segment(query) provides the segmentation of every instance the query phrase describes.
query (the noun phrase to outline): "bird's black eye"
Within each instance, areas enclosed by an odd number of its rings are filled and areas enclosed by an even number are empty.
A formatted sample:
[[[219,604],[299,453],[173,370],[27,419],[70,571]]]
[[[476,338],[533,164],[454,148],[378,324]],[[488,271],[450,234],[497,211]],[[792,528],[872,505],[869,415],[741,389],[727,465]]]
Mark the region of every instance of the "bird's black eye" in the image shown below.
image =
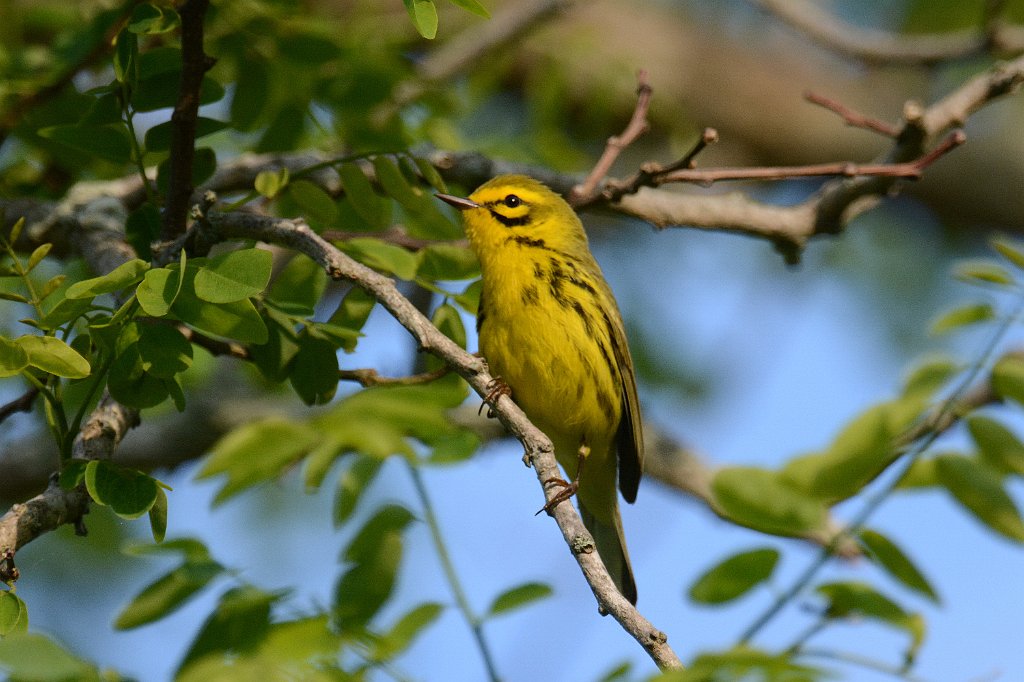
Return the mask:
[[[522,200],[517,196],[513,194],[510,194],[505,197],[504,202],[505,206],[509,208],[514,208],[522,204]]]

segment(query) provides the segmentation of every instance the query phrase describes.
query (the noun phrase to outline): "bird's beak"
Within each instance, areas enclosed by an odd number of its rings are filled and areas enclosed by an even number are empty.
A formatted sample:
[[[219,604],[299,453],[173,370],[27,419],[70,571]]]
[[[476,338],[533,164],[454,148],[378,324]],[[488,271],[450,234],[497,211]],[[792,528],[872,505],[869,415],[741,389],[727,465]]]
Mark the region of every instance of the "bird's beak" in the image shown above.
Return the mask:
[[[436,197],[462,211],[467,209],[480,208],[480,204],[467,198],[464,198],[452,195],[440,193],[435,193]]]

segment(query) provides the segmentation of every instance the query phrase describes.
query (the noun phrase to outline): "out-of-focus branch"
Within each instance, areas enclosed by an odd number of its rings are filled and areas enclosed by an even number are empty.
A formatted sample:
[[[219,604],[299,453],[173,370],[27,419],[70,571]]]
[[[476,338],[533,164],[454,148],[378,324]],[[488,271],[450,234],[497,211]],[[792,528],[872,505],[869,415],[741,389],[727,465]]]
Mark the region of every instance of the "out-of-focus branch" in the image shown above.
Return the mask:
[[[754,4],[828,49],[850,56],[865,62],[879,64],[916,64],[923,65],[981,55],[991,52],[1015,55],[1024,52],[1024,27],[1003,22],[996,17],[987,17],[986,25],[981,28],[926,35],[908,35],[859,27],[842,21],[816,3],[805,0],[751,0]]]
[[[17,398],[8,402],[0,407],[0,424],[12,415],[21,412],[30,412],[39,394],[39,388],[33,387]]]
[[[177,103],[171,117],[170,163],[168,189],[162,220],[162,239],[169,240],[184,232],[193,189],[192,183],[193,163],[195,155],[195,138],[201,86],[204,75],[214,63],[203,51],[204,20],[210,0],[187,0],[179,11],[181,19],[182,69]]]

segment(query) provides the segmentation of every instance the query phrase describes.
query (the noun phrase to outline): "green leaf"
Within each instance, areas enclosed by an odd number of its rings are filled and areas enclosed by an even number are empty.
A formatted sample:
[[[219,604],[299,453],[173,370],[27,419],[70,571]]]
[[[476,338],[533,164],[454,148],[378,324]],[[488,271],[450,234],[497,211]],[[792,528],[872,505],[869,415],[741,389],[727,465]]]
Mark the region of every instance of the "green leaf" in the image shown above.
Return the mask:
[[[167,121],[150,128],[145,135],[145,149],[152,152],[164,152],[170,150],[171,138],[174,122]],[[200,116],[196,119],[196,139],[221,131],[230,125],[226,122]]]
[[[338,243],[338,247],[344,252],[368,266],[381,271],[393,274],[404,280],[411,280],[415,277],[417,268],[417,259],[414,254],[401,247],[377,239],[357,237]]]
[[[224,571],[221,565],[211,559],[185,562],[147,586],[118,614],[114,624],[115,628],[122,630],[132,629],[158,620],[178,610],[193,596]]]
[[[357,456],[339,478],[334,500],[333,517],[335,526],[339,527],[350,519],[365,491],[377,476],[383,461],[376,458],[361,456]]]
[[[1004,237],[998,237],[991,240],[991,245],[1008,261],[1017,267],[1024,269],[1024,251],[1019,243]]]
[[[161,72],[147,77],[147,54],[152,54],[155,50],[140,55],[140,80],[132,99],[133,108],[138,112],[145,112],[174,107],[177,102],[180,80],[180,51],[175,48],[171,51],[179,53],[178,61],[173,70]],[[203,76],[200,93],[200,104],[210,104],[221,100],[225,93],[224,87],[211,77]]]
[[[267,326],[251,301],[247,299],[227,303],[213,304],[197,298],[194,284],[198,269],[190,263],[185,270],[181,290],[172,307],[172,313],[180,320],[203,332],[216,336],[234,339],[241,342],[260,344],[265,343],[268,338]]]
[[[231,652],[238,653],[254,651],[269,630],[271,608],[281,597],[282,593],[269,593],[248,584],[230,589],[221,596],[215,609],[206,620],[194,640],[181,664],[183,670],[189,664],[211,653],[225,654]]]
[[[212,559],[208,548],[199,540],[187,537],[174,539],[158,544],[144,543],[132,544],[125,547],[124,553],[130,556],[141,557],[159,557],[171,555],[180,556],[184,563],[204,563]]]
[[[493,599],[486,612],[485,619],[505,614],[514,611],[551,596],[554,592],[548,584],[535,582],[528,582],[506,590]]]
[[[904,396],[912,396],[931,397],[961,370],[961,365],[948,356],[937,355],[924,359],[912,369],[904,381],[903,392]]]
[[[360,218],[364,220],[369,227],[379,230],[386,228],[390,224],[391,214],[391,207],[389,203],[375,192],[360,164],[354,162],[341,164],[336,168],[345,192],[345,198],[351,205]]]
[[[826,616],[836,619],[847,619],[853,617],[866,617],[906,631],[911,637],[912,643],[906,656],[910,661],[924,639],[924,621],[918,614],[909,614],[900,606],[868,584],[851,581],[824,584],[817,587],[815,591],[827,601]]]
[[[943,334],[962,327],[991,320],[996,317],[995,311],[991,304],[985,303],[972,303],[958,306],[945,312],[930,325],[930,332],[935,335]]]
[[[11,680],[38,682],[98,682],[100,678],[98,670],[87,662],[76,657],[45,636],[34,633],[22,633],[0,638],[0,668],[9,675]]]
[[[188,369],[192,364],[193,355],[192,346],[182,333],[176,328],[164,325],[147,325],[142,327],[141,336],[138,342],[138,351],[142,364],[142,370],[159,378],[169,378]]]
[[[54,141],[76,150],[98,158],[118,164],[127,164],[132,158],[132,147],[123,125],[61,125],[41,129],[37,131],[40,136]]]
[[[266,311],[268,327],[268,338],[265,344],[254,345],[249,348],[250,358],[262,374],[269,380],[276,383],[284,382],[288,377],[291,362],[298,350],[297,336],[293,330],[293,326],[286,316],[278,312],[273,307],[268,307]]]
[[[269,298],[275,306],[290,314],[300,316],[313,316],[315,307],[324,293],[328,279],[326,272],[313,260],[302,254],[296,254],[276,276],[269,292]]]
[[[936,463],[934,458],[923,459],[919,458],[913,462],[907,472],[899,482],[898,489],[920,489],[934,487],[940,485],[938,478]]]
[[[147,260],[152,259],[151,244],[159,239],[161,226],[160,210],[153,203],[145,202],[129,214],[125,226],[126,240],[133,247],[140,258]]]
[[[343,298],[329,320],[329,323],[340,327],[352,329],[358,331],[362,328],[376,304],[376,299],[362,288],[353,286]],[[350,352],[355,349],[356,343],[349,345],[342,345],[345,350]]]
[[[92,308],[92,299],[74,299],[60,298],[55,305],[46,312],[39,324],[40,329],[51,331],[81,316]]]
[[[242,131],[250,131],[254,129],[267,107],[270,96],[270,86],[271,76],[264,60],[254,56],[245,61],[244,67],[238,70],[230,111],[230,120],[235,128]]]
[[[745,594],[758,585],[770,578],[778,562],[780,552],[771,548],[762,548],[736,554],[715,565],[703,574],[689,589],[690,599],[699,603],[718,605],[734,600]]]
[[[163,268],[155,268],[146,272],[143,280],[136,289],[136,297],[144,312],[153,317],[163,317],[169,312],[181,288],[182,277],[180,269]]]
[[[410,184],[394,160],[387,156],[376,156],[372,160],[377,179],[385,193],[395,199],[408,214],[407,229],[411,235],[439,239],[450,239],[462,236],[463,231],[462,226],[451,221],[439,208],[439,203],[421,189]]]
[[[868,409],[859,415],[844,428],[825,452],[803,456],[790,460],[780,474],[793,485],[829,503],[847,499],[856,494],[895,460],[899,453],[894,446],[895,438],[903,426],[892,422],[905,422],[909,418],[899,413],[901,407],[909,407],[912,415],[917,415],[925,403],[919,400],[905,400],[879,404]]]
[[[0,639],[14,634],[27,632],[28,626],[28,613],[26,605],[14,592],[7,590],[0,590]]]
[[[374,644],[372,656],[374,660],[390,660],[396,657],[407,649],[421,632],[428,627],[440,616],[444,609],[443,605],[433,602],[427,602],[419,605],[407,612],[386,632]]]
[[[7,377],[19,374],[24,369],[29,366],[29,358],[28,354],[21,344],[0,336],[0,377]]]
[[[391,595],[403,552],[402,532],[413,518],[409,511],[397,505],[387,505],[377,512],[362,528],[344,553],[344,559],[353,565],[342,576],[336,585],[333,609],[335,619],[342,631],[361,628],[376,614]]]
[[[1018,439],[1014,433],[1001,423],[989,417],[975,414],[967,418],[968,429],[979,450],[979,455],[984,462],[1000,473],[1013,473],[1024,475],[1024,444]]]
[[[139,52],[137,35],[124,28],[117,36],[115,47],[113,63],[115,78],[120,83],[127,83],[133,89],[138,79],[138,61]]]
[[[157,491],[156,499],[149,511],[149,517],[152,535],[155,542],[162,543],[166,535],[167,525],[168,502],[166,494],[162,488],[158,486]]]
[[[291,385],[302,400],[308,405],[326,404],[333,398],[338,386],[338,367],[337,349],[332,343],[303,332],[298,339],[298,351],[293,360],[289,375]]]
[[[459,312],[452,306],[448,304],[441,304],[434,312],[432,316],[432,321],[435,326],[459,346],[465,349],[467,341],[465,329]]]
[[[465,310],[472,315],[477,315],[482,288],[482,280],[478,279],[468,285],[462,293],[454,297],[454,301]]]
[[[112,293],[124,289],[139,282],[150,267],[148,263],[136,258],[129,261],[119,266],[106,275],[81,281],[71,285],[64,296],[69,299],[92,298],[101,294]]]
[[[452,3],[476,15],[486,19],[490,18],[490,15],[486,8],[476,0],[451,0]]]
[[[281,190],[287,186],[290,174],[288,168],[282,168],[276,171],[268,170],[261,171],[257,174],[254,185],[255,189],[263,196],[270,199],[274,198]]]
[[[432,0],[404,0],[405,5],[414,25],[422,37],[429,39],[433,39],[436,35],[438,23],[437,10]]]
[[[1024,522],[1014,501],[1004,488],[999,475],[989,467],[968,457],[953,455],[943,455],[936,458],[937,473],[940,481],[960,503],[980,521],[996,532],[1012,540],[1024,543]]]
[[[263,291],[269,282],[273,265],[271,253],[265,249],[249,248],[224,253],[213,258],[197,271],[194,281],[195,294],[201,299],[211,303],[231,303],[255,296]]]
[[[53,244],[51,243],[46,243],[37,247],[31,254],[25,267],[26,272],[31,272],[46,256],[52,248]]]
[[[1024,358],[1013,356],[1004,356],[994,366],[992,372],[992,384],[995,391],[1000,397],[1012,399],[1019,404],[1024,405]]]
[[[63,341],[55,337],[29,335],[20,337],[15,341],[24,351],[27,355],[29,365],[56,376],[73,379],[87,378],[91,372],[91,367],[87,359],[82,356]]]
[[[774,472],[753,467],[726,467],[717,472],[712,481],[712,490],[715,500],[724,514],[741,525],[768,533],[787,536],[798,535],[819,527],[824,523],[827,511],[824,504],[794,488]]]
[[[883,535],[872,530],[864,529],[859,532],[859,538],[869,557],[888,572],[892,576],[908,587],[931,599],[934,603],[939,603],[939,597],[927,579],[916,566],[904,553],[900,548]]]
[[[228,433],[215,444],[197,477],[201,479],[224,474],[228,478],[216,495],[215,503],[221,503],[238,493],[255,485],[275,478],[302,457],[320,441],[321,437],[314,428],[304,423],[275,418],[246,424]]]
[[[169,8],[165,11],[158,7],[148,3],[138,5],[133,11],[127,27],[131,32],[139,34],[150,35],[164,33],[174,29],[179,22],[176,13]]]
[[[93,460],[86,466],[85,475],[86,487],[93,500],[100,504],[108,506],[119,516],[128,519],[135,519],[149,512],[157,500],[158,485],[155,480],[145,473],[118,465],[106,460]]]
[[[1012,276],[1003,266],[988,260],[977,259],[964,261],[957,265],[954,271],[954,277],[968,282],[1003,285],[1011,285],[1014,281]]]
[[[434,244],[420,250],[416,255],[418,263],[417,268],[417,276],[433,281],[444,280],[450,281],[471,279],[479,276],[480,272],[478,260],[471,249],[450,244]]]
[[[298,205],[311,225],[320,224],[329,224],[335,222],[338,217],[338,208],[331,196],[323,189],[314,183],[307,180],[300,179],[292,182],[287,186],[287,193]]]
[[[776,654],[741,646],[722,652],[708,653],[697,656],[686,670],[675,670],[653,679],[660,682],[815,682],[829,677],[824,671],[800,664],[792,654],[782,653]]]

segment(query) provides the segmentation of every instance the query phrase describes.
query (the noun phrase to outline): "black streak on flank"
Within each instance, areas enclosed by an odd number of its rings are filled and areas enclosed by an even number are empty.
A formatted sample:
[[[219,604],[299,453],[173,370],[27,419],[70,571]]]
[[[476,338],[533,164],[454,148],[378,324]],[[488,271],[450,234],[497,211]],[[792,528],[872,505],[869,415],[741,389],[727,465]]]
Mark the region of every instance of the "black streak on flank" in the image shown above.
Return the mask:
[[[562,308],[570,308],[571,302],[567,297],[563,289],[564,282],[567,281],[566,274],[562,268],[562,264],[556,260],[552,260],[550,272],[548,274],[548,282],[550,291],[552,296],[559,304]]]
[[[572,306],[574,310],[581,319],[588,337],[593,338],[594,331],[593,326],[593,322],[591,318],[587,313],[582,304],[578,301],[573,301]]]
[[[537,305],[539,302],[539,291],[535,285],[531,285],[524,288],[521,293],[521,300],[524,305]]]

